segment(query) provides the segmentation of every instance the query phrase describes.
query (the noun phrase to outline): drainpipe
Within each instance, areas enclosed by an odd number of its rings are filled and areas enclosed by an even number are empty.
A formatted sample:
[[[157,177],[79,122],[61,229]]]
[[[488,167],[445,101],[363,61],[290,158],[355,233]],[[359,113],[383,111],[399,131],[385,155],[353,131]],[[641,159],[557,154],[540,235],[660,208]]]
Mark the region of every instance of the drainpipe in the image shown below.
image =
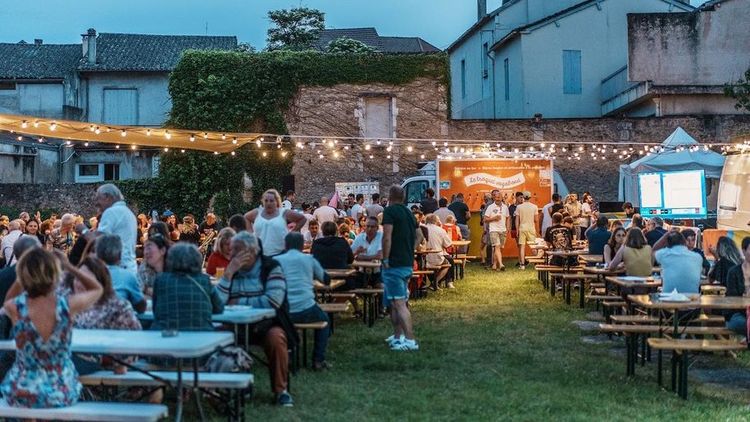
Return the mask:
[[[491,95],[492,101],[493,119],[497,119],[496,106],[496,89],[495,66],[495,59],[494,54],[489,48],[487,54],[488,59],[492,62],[492,70],[491,68],[492,75],[491,79],[492,83],[491,89],[492,91]],[[480,32],[492,32],[492,41],[490,47],[494,45],[495,42],[494,37],[495,30],[481,30]]]

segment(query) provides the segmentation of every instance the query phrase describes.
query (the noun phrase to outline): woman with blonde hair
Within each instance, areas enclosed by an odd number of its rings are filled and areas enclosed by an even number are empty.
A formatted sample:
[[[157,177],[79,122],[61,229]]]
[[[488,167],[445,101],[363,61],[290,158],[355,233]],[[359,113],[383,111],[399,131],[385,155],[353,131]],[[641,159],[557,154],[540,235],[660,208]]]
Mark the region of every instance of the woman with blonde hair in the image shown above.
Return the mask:
[[[227,227],[220,230],[214,242],[213,251],[207,260],[206,271],[209,275],[216,276],[218,268],[224,269],[228,266],[231,256],[230,246],[232,237],[237,233],[232,228]]]
[[[285,249],[285,236],[289,230],[288,225],[294,224],[292,231],[299,231],[307,221],[304,215],[292,210],[288,210],[281,208],[281,195],[274,189],[269,189],[263,193],[261,206],[246,213],[245,218],[250,233],[254,233],[261,241],[263,255],[269,257],[283,253]]]

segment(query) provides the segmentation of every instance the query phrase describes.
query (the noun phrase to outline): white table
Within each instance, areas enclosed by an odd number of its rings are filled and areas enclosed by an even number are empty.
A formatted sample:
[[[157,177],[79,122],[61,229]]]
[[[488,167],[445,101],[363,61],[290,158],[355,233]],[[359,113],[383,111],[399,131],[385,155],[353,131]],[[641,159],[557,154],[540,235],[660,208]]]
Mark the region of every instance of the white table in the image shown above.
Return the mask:
[[[237,325],[253,324],[261,321],[265,319],[273,318],[275,315],[275,310],[271,309],[251,308],[253,307],[242,305],[226,305],[222,314],[212,314],[212,320],[213,322]],[[137,315],[138,319],[145,321],[153,321],[154,317],[152,310]]]
[[[183,404],[182,359],[193,359],[193,367],[196,393],[198,382],[197,360],[212,353],[220,348],[233,344],[234,338],[233,333],[220,331],[210,332],[179,332],[177,336],[171,337],[163,337],[161,331],[97,330],[73,329],[71,344],[71,352],[89,354],[104,355],[165,357],[177,359],[177,366],[178,378],[176,387],[177,393],[176,421],[181,420]],[[11,351],[16,349],[15,340],[2,340],[0,344],[0,350]],[[138,368],[128,365],[131,369],[138,370]]]

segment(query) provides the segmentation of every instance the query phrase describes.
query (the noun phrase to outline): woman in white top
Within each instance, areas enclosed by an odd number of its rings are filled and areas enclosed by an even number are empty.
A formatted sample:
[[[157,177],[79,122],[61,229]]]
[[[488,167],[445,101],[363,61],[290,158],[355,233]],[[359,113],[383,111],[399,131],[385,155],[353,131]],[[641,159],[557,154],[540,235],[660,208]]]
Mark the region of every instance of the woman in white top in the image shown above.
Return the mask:
[[[291,231],[299,231],[304,225],[307,220],[303,215],[292,210],[286,210],[281,207],[281,198],[279,193],[274,189],[268,189],[262,196],[262,206],[245,214],[245,218],[247,223],[248,231],[255,234],[260,239],[264,256],[274,256],[284,252],[285,246],[284,239],[289,230],[289,224],[295,224]]]

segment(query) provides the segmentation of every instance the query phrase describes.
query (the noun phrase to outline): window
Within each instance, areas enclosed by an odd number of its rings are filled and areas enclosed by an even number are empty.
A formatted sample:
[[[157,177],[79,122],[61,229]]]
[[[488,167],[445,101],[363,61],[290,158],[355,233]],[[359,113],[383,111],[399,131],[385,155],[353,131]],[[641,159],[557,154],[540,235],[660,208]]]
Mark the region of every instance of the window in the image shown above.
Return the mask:
[[[16,84],[13,82],[6,82],[0,81],[0,90],[15,90],[16,88]]]
[[[395,136],[394,128],[392,102],[392,98],[387,96],[371,96],[364,98],[364,118],[362,122],[365,126],[360,128],[362,135],[367,138],[391,138]]]
[[[87,183],[120,180],[119,169],[119,164],[115,163],[109,163],[105,164],[101,163],[85,163],[76,165],[75,174],[74,178],[76,183]]]
[[[461,60],[461,65],[460,63],[461,69],[460,68],[461,77],[461,94],[462,98],[466,98],[466,62],[465,60]]]
[[[504,60],[504,97],[506,101],[509,101],[510,97],[509,92],[510,85],[509,74],[509,59],[507,58],[505,59]]]
[[[563,50],[563,90],[564,94],[581,94],[582,92],[581,57],[581,50]]]
[[[489,47],[488,43],[484,43],[482,47],[482,77],[483,79],[487,79],[489,74]]]
[[[126,125],[138,125],[138,117],[137,113],[138,107],[138,102],[137,89],[106,88],[104,91],[103,123]]]
[[[426,191],[429,186],[427,181],[421,180],[410,182],[406,185],[405,189],[407,204],[419,204],[422,200],[426,198]]]
[[[99,164],[78,164],[78,175],[82,177],[98,177],[100,173],[99,172]]]

